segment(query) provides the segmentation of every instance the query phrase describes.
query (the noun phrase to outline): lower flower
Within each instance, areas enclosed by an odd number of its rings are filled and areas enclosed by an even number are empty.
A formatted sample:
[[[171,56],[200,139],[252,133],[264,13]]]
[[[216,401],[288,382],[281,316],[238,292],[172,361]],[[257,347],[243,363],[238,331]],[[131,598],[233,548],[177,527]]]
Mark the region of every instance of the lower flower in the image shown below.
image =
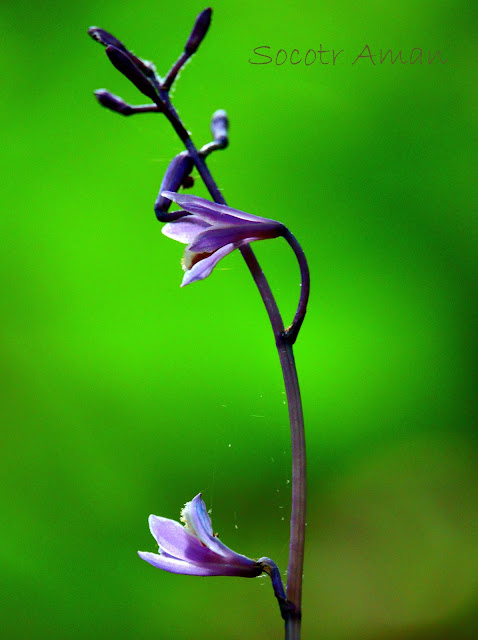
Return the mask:
[[[199,493],[193,500],[187,503],[182,511],[181,518],[184,526],[173,520],[153,515],[149,519],[150,529],[159,546],[159,553],[137,552],[141,558],[156,567],[172,573],[205,576],[227,576],[258,577],[263,571],[262,564],[235,552],[222,543],[213,532],[210,518],[207,512],[206,506]]]

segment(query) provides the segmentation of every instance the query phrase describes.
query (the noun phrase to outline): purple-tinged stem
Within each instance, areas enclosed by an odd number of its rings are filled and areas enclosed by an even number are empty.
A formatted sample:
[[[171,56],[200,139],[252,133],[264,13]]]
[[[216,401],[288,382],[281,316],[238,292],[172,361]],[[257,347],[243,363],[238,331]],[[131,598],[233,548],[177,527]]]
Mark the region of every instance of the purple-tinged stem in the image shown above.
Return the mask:
[[[196,52],[207,33],[211,22],[212,8],[205,8],[197,17],[192,30],[185,45],[184,51],[168,73],[161,86],[161,90],[169,91],[179,72],[191,56]]]
[[[306,314],[307,307],[310,291],[310,275],[307,261],[301,246],[293,234],[287,229],[284,237],[294,252],[298,261],[301,275],[301,292],[298,307],[292,323],[285,333],[285,336],[290,344],[294,344],[296,340]]]
[[[283,618],[286,622],[293,612],[293,605],[287,600],[282,581],[279,569],[275,563],[269,557],[263,557],[258,560],[258,562],[262,567],[263,571],[268,574],[271,579],[272,587],[280,609]]]
[[[162,90],[169,91],[177,76],[179,72],[185,64],[190,57],[187,53],[183,52],[176,62],[172,67],[168,73],[161,86]]]
[[[212,152],[226,148],[228,142],[220,141],[213,141],[206,144],[199,150],[200,155],[204,157],[204,158],[211,154]]]
[[[133,115],[139,113],[149,113],[158,112],[159,110],[157,106],[158,105],[153,105],[147,104],[145,105],[133,105],[131,106],[132,112],[128,115]]]
[[[123,116],[128,116],[140,113],[145,113],[158,112],[159,108],[156,104],[138,105],[131,105],[127,103],[121,98],[104,89],[101,89],[94,92],[94,94],[100,104],[104,107]]]
[[[302,584],[305,538],[306,506],[306,449],[304,423],[300,390],[292,345],[284,335],[278,343],[278,351],[284,378],[288,403],[291,432],[292,462],[292,497],[290,531],[290,541],[287,588],[287,599],[295,606],[295,615],[290,616],[286,623],[286,638],[297,640],[300,636],[300,627],[302,592]],[[290,631],[294,635],[288,635],[287,630],[289,624]]]
[[[211,123],[211,130],[214,140],[201,148],[199,152],[204,158],[214,151],[225,149],[228,145],[228,129],[229,125],[226,112],[222,109],[216,111],[213,115]]]
[[[258,562],[262,567],[264,572],[270,576],[274,594],[279,601],[280,604],[286,601],[286,596],[283,585],[279,569],[277,565],[268,557],[263,557],[258,560]]]

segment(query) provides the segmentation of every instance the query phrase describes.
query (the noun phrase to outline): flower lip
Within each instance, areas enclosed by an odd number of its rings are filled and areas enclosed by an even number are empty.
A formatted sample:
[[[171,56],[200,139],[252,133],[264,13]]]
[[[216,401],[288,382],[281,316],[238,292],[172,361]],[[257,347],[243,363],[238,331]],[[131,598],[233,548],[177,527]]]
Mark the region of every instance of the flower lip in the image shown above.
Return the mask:
[[[209,276],[220,260],[236,249],[235,245],[231,243],[219,249],[213,253],[197,261],[194,260],[194,256],[191,257],[186,249],[182,263],[185,273],[181,285],[183,287],[194,282],[204,279]]]
[[[186,526],[172,520],[152,515],[149,520],[150,529],[159,546],[159,553],[139,552],[140,557],[154,566],[173,573],[206,576],[232,576],[255,577],[261,574],[263,570],[262,565],[247,557],[237,553],[227,547],[214,535],[209,515],[200,493],[193,500],[187,503],[182,511],[182,519]]]

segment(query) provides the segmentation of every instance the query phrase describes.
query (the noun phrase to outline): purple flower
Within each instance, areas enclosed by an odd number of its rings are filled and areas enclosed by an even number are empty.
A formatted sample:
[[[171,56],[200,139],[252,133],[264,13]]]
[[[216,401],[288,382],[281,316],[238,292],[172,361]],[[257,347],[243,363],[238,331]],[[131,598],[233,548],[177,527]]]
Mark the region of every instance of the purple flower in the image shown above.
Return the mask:
[[[153,515],[149,519],[150,529],[159,546],[159,554],[144,552],[138,552],[140,557],[154,566],[172,573],[205,576],[231,576],[254,577],[259,576],[263,570],[262,566],[257,562],[233,551],[221,542],[213,533],[211,521],[200,493],[194,499],[186,504],[181,514],[181,519],[185,526],[173,520]]]
[[[282,223],[269,219],[249,214],[196,196],[182,195],[165,190],[161,195],[173,201],[183,208],[185,212],[174,212],[178,218],[166,224],[161,231],[167,236],[186,244],[182,264],[185,274],[181,286],[206,278],[221,259],[237,248],[254,241],[279,237],[285,233],[286,229]]]

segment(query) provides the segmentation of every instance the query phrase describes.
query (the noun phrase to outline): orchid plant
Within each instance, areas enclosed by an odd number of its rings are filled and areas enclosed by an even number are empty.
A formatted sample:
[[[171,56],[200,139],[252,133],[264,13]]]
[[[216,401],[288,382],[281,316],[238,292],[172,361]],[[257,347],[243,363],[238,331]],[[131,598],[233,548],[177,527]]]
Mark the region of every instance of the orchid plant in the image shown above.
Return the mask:
[[[209,277],[217,263],[236,249],[240,251],[258,289],[270,320],[284,378],[290,417],[292,457],[292,494],[289,555],[286,590],[283,585],[279,568],[270,558],[251,559],[228,548],[213,532],[210,518],[200,493],[184,506],[180,522],[153,515],[149,518],[150,529],[159,547],[159,553],[139,552],[139,556],[153,566],[172,573],[205,576],[226,576],[255,577],[264,573],[269,574],[285,625],[285,640],[299,640],[301,635],[303,558],[304,552],[306,501],[306,461],[303,413],[293,348],[305,316],[310,289],[309,272],[305,256],[297,240],[283,224],[272,219],[228,207],[206,163],[207,156],[228,146],[228,119],[225,110],[215,111],[211,123],[212,141],[197,149],[170,100],[170,90],[179,72],[201,44],[210,26],[212,11],[209,7],[199,14],[182,53],[164,78],[159,77],[153,64],[136,56],[120,41],[105,30],[95,27],[89,29],[89,35],[104,46],[109,60],[151,102],[143,105],[131,105],[106,90],[97,90],[95,94],[100,104],[110,110],[125,116],[143,113],[162,113],[170,123],[186,148],[169,163],[154,208],[158,220],[164,223],[163,234],[186,245],[182,262],[184,273],[182,287]],[[297,259],[301,275],[301,292],[293,323],[286,328],[267,280],[250,246],[252,242],[283,237],[292,249]],[[195,184],[191,174],[195,167],[212,197],[212,201],[178,192]],[[169,211],[173,202],[179,206],[179,210]]]

